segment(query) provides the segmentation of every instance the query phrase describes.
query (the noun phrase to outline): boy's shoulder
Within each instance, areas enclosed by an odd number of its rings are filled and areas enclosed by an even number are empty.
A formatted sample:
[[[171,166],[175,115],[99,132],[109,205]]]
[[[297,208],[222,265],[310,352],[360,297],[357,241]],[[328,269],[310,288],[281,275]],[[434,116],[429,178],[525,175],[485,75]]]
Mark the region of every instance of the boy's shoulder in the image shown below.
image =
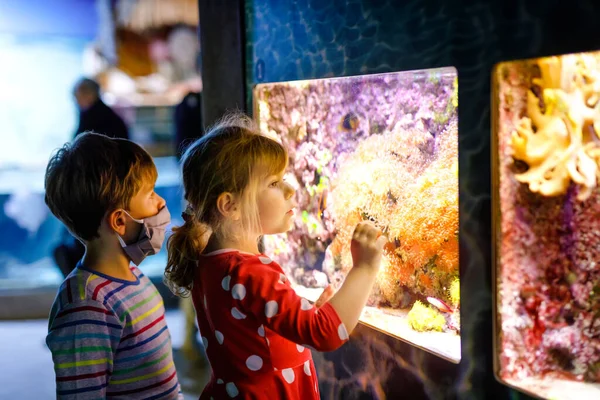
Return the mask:
[[[61,310],[83,304],[92,305],[102,308],[111,313],[116,313],[119,306],[123,301],[124,298],[136,292],[142,292],[149,289],[156,289],[147,276],[146,276],[136,267],[130,267],[136,279],[135,281],[126,281],[118,279],[96,272],[91,271],[78,266],[65,279],[59,288],[52,311],[60,312]]]

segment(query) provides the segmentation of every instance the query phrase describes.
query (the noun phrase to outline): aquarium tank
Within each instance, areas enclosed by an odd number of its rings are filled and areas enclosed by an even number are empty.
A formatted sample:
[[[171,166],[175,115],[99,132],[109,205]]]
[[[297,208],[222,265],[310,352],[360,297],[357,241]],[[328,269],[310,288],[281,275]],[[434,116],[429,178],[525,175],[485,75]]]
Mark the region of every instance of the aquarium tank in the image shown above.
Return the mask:
[[[501,63],[494,68],[494,129],[496,196],[494,208],[496,244],[496,373],[499,380],[531,395],[547,399],[600,399],[600,192],[597,187],[600,169],[600,51]]]
[[[352,265],[350,245],[353,228],[362,220],[372,220],[389,239],[375,286],[361,317],[362,323],[456,363],[460,361],[460,303],[458,225],[458,85],[456,68],[447,68],[313,80],[258,84],[253,91],[254,115],[263,133],[281,142],[290,153],[286,179],[295,189],[298,206],[293,229],[286,234],[264,237],[265,252],[281,264],[299,294],[314,301],[328,284],[338,289]]]

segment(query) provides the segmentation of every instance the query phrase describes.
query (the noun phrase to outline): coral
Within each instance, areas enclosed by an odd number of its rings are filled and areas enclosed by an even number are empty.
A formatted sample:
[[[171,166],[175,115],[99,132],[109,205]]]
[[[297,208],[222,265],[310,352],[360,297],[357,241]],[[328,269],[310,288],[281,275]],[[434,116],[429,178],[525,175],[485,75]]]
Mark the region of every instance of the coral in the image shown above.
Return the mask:
[[[417,331],[437,331],[441,332],[446,324],[446,320],[441,313],[417,300],[408,314],[407,321],[411,328]]]
[[[521,119],[512,135],[513,157],[526,163],[529,167],[527,171],[516,175],[516,180],[528,184],[531,191],[547,196],[564,195],[571,181],[581,186],[577,200],[586,200],[597,185],[600,161],[600,72],[597,65],[600,59],[591,55],[569,55],[560,57],[551,57],[537,60],[537,64],[541,71],[541,78],[532,78],[533,87],[527,94],[527,116]],[[534,88],[542,91],[541,99],[534,93]]]
[[[281,141],[288,149],[290,157],[288,180],[295,188],[299,211],[296,216],[294,229],[286,235],[265,238],[266,248],[300,285],[315,282],[311,269],[317,269],[326,273],[330,282],[339,286],[352,263],[349,248],[353,228],[360,220],[371,219],[390,237],[391,243],[387,246],[382,267],[370,304],[386,304],[396,307],[409,307],[417,295],[447,297],[447,288],[458,273],[458,141],[456,107],[457,96],[456,75],[436,72],[428,74],[420,72],[362,77],[358,79],[340,79],[263,85],[256,92],[257,115],[262,130]]]
[[[597,100],[600,53],[581,55],[574,55],[507,64],[499,75],[500,114],[499,119],[501,243],[499,249],[498,304],[502,329],[500,340],[501,356],[501,375],[508,378],[557,378],[589,382],[600,382],[598,367],[600,363],[600,270],[597,266],[600,255],[598,222],[600,218],[600,193],[597,189],[598,160],[595,155],[600,141],[597,136]],[[515,159],[525,161],[525,167],[515,163]]]
[[[460,303],[460,282],[458,278],[456,278],[451,282],[449,290],[449,298],[453,306],[457,307]]]
[[[357,221],[371,218],[391,239],[386,249],[382,271],[376,279],[384,301],[394,306],[397,293],[404,284],[419,294],[446,297],[445,289],[458,272],[458,168],[456,123],[452,123],[448,130],[438,137],[435,157],[422,150],[431,139],[427,132],[415,130],[407,132],[400,129],[389,135],[370,137],[361,143],[353,154],[347,157],[340,167],[336,181],[332,182],[331,211],[335,218],[338,231],[335,241],[340,243],[342,267],[345,271],[352,267],[349,249],[352,230]]]

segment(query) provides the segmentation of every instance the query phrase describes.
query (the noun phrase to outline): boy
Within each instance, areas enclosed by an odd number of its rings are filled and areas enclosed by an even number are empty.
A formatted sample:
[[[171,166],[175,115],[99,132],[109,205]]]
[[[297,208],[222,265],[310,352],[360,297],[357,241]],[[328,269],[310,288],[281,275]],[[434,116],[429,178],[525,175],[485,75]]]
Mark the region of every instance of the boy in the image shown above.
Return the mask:
[[[60,287],[49,317],[49,332],[45,340],[53,355],[58,399],[88,399],[111,398],[144,399],[183,399],[173,362],[170,335],[166,323],[163,302],[155,286],[138,268],[130,265],[130,261],[138,266],[146,256],[157,253],[163,244],[166,225],[170,222],[170,216],[163,199],[154,192],[157,172],[151,156],[134,142],[86,132],[62,148],[50,159],[45,176],[45,200],[52,213],[66,225],[70,232],[86,246],[85,254]]]

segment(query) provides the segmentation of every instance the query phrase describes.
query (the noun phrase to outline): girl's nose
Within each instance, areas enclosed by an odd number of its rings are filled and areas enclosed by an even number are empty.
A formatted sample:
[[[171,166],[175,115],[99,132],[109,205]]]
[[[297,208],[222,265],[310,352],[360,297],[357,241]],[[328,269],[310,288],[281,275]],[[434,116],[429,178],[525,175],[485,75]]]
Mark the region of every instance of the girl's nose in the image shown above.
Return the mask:
[[[295,192],[294,188],[289,184],[286,182],[284,182],[284,191],[285,199],[287,200],[291,198]]]

